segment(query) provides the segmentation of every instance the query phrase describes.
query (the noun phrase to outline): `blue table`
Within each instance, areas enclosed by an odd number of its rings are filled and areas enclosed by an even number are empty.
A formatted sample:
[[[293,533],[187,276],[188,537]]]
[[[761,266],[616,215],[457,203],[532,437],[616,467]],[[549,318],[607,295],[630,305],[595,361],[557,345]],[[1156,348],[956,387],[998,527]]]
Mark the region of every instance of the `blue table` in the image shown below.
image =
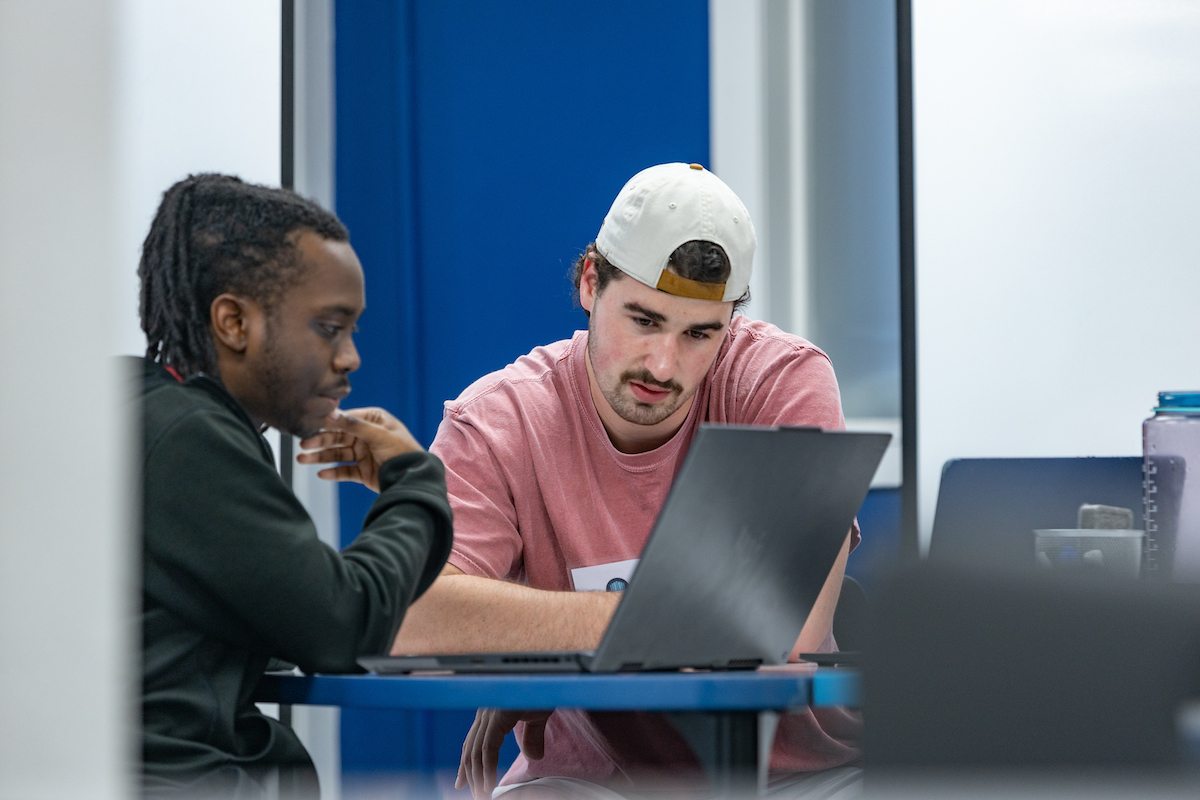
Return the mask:
[[[632,710],[655,711],[784,710],[809,706],[860,705],[860,677],[857,671],[838,669],[816,669],[801,666],[789,669],[730,672],[643,673],[638,674],[442,675],[382,676],[370,675],[266,675],[255,698],[259,702],[374,708],[417,709],[471,709],[482,707],[517,709],[576,707],[591,710]]]
[[[254,698],[259,702],[374,708],[442,710],[486,707],[514,709],[573,707],[594,710],[665,711],[699,758],[716,789],[735,793],[764,780],[767,749],[759,741],[770,744],[778,712],[805,707],[856,706],[860,705],[860,674],[852,670],[816,668],[807,664],[743,672],[674,672],[630,674],[446,675],[377,676],[373,675],[267,675]]]

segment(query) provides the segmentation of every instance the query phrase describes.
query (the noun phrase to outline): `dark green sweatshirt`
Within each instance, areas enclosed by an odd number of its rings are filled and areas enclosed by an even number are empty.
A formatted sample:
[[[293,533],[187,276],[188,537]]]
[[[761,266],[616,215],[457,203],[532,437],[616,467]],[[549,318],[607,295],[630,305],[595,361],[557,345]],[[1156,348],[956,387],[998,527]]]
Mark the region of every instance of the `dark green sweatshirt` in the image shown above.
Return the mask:
[[[270,449],[243,409],[219,383],[201,374],[182,384],[154,362],[141,363],[143,431],[143,755],[147,789],[182,784],[219,768],[312,767],[308,755],[292,730],[259,713],[251,700],[268,660],[275,656],[311,672],[355,672],[357,656],[387,652],[408,606],[437,576],[450,550],[452,525],[441,461],[422,451],[386,461],[379,474],[381,492],[355,541],[340,553],[322,543],[308,514],[276,472]]]

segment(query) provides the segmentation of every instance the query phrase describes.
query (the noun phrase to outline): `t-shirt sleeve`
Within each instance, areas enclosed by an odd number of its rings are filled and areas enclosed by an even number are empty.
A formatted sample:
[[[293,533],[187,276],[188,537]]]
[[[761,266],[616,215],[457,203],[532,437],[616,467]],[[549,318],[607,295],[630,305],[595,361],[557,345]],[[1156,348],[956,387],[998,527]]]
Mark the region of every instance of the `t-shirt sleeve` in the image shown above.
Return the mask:
[[[734,345],[739,351],[736,358],[728,357],[723,362],[730,365],[730,373],[722,377],[725,388],[713,401],[722,405],[716,415],[729,423],[771,426],[811,426],[829,430],[845,430],[837,380],[830,359],[819,349],[792,337],[765,337],[758,339],[745,332],[746,339]],[[851,532],[851,550],[861,541],[859,526],[855,519]]]
[[[502,468],[489,439],[468,416],[447,411],[430,450],[445,463],[447,487],[455,522],[455,540],[448,562],[467,574],[499,579],[515,579],[523,562],[523,546],[510,479]]]
[[[408,605],[436,576],[449,550],[452,526],[440,462],[428,453],[412,453],[389,460],[380,470],[381,491],[357,540],[341,553],[321,542],[307,512],[257,450],[258,445],[240,422],[216,411],[190,414],[170,429],[146,455],[144,482],[145,591],[158,602],[211,635],[255,652],[280,657],[310,671],[354,671],[356,657],[388,649]]]
[[[814,426],[829,430],[842,430],[845,426],[840,403],[840,393],[832,365],[826,355],[818,349],[767,338],[756,347],[746,348],[744,357],[734,360],[736,372],[727,385],[724,400],[730,404],[730,421],[742,424],[806,426]]]

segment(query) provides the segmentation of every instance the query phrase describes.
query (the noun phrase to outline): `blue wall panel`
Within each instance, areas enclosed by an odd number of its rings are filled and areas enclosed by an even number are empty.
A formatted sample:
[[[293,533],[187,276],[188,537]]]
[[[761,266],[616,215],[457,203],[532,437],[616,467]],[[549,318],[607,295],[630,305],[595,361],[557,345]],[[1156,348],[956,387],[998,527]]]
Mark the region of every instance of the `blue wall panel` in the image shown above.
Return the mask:
[[[458,395],[469,383],[541,344],[565,337],[587,321],[573,305],[567,274],[574,259],[596,235],[608,206],[625,180],[641,168],[664,161],[709,161],[708,9],[705,0],[486,3],[461,0],[357,0],[336,5],[337,206],[365,268],[368,306],[357,339],[363,360],[349,405],[381,405],[399,415],[424,444],[433,441],[443,402]],[[343,714],[343,764],[346,771],[401,770],[455,765],[469,716],[365,713],[347,709]],[[359,486],[341,487],[343,543],[356,536],[372,496]]]
[[[353,390],[347,406],[380,405],[390,410],[412,426],[419,403],[416,377],[420,372],[417,270],[415,266],[416,223],[413,196],[411,49],[408,45],[411,10],[405,3],[379,2],[336,3],[336,210],[351,231],[351,240],[363,264],[367,289],[367,309],[360,321],[356,341],[364,366],[352,376]],[[340,488],[340,517],[343,546],[356,536],[374,494],[359,485],[343,484]]]
[[[709,162],[707,3],[697,1],[585,3],[533,2],[496,4],[417,0],[413,2],[341,3],[337,8],[337,204],[367,273],[368,309],[358,339],[363,358],[351,404],[380,404],[399,414],[424,444],[433,440],[443,403],[485,373],[500,367],[539,344],[568,336],[586,320],[573,305],[566,276],[574,259],[597,232],[607,207],[625,180],[642,167],[668,160]],[[343,492],[343,536],[354,537],[370,498],[352,487]]]

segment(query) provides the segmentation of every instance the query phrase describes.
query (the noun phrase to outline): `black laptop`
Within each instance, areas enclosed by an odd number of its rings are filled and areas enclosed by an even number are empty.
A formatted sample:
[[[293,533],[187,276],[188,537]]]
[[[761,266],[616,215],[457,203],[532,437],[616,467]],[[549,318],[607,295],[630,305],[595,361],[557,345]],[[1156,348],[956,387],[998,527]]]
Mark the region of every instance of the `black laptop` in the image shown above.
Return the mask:
[[[616,611],[596,651],[522,652],[363,657],[358,663],[378,675],[419,671],[496,672],[619,672],[691,668],[742,669],[785,663],[836,559],[891,436],[885,433],[832,432],[811,428],[701,425]]]

